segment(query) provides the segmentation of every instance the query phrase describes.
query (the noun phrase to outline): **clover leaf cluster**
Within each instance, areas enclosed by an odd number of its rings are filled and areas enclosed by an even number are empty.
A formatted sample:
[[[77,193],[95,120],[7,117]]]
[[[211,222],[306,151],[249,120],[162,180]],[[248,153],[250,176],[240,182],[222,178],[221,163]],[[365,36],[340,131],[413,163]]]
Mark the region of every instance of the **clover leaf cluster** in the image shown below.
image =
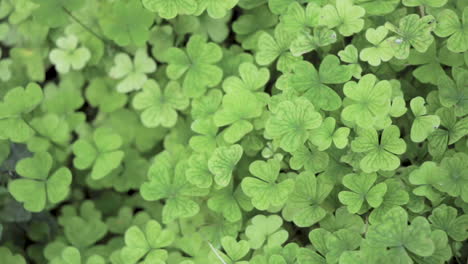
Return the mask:
[[[0,0],[0,264],[437,264],[460,264],[468,262],[468,0]]]

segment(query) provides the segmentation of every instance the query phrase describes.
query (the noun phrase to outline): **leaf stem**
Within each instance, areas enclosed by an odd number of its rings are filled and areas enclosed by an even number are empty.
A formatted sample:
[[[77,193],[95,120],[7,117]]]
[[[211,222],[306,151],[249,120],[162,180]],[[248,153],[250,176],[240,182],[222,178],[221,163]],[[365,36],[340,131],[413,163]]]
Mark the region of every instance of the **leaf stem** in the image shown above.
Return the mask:
[[[81,26],[91,34],[95,36],[97,38],[104,42],[106,42],[106,40],[98,34],[88,26],[79,20],[76,16],[72,14],[69,10],[62,6],[62,8],[67,14],[73,20]]]
[[[219,254],[216,248],[214,248],[214,247],[208,240],[207,242],[210,248],[216,256],[221,262],[223,264],[227,264],[224,260]]]
[[[112,47],[121,52],[128,54],[128,52],[126,51],[121,47],[117,45],[116,45],[112,42],[107,41],[106,39],[97,33],[87,25],[85,24],[81,21],[74,15],[69,10],[62,6],[62,8],[67,15],[74,21],[77,23],[87,31],[94,36],[103,42],[108,44]]]
[[[425,12],[425,7],[422,5],[421,5],[417,8],[419,8],[419,12],[421,17],[424,17],[426,15]]]

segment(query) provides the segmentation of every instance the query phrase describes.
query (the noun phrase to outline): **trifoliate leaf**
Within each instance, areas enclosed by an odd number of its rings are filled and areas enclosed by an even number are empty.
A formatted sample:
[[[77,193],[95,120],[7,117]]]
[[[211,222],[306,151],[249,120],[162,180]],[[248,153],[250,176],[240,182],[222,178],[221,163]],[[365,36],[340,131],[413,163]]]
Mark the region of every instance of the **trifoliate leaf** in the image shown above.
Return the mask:
[[[404,263],[410,263],[412,262],[409,254],[412,253],[423,257],[432,255],[435,249],[434,243],[431,238],[431,229],[427,220],[422,217],[417,217],[412,220],[410,225],[408,225],[408,214],[402,207],[396,207],[387,213],[379,224],[369,226],[366,238],[373,246],[378,247],[378,246],[387,247],[391,256],[398,259]]]
[[[251,248],[256,249],[260,248],[265,245],[266,247],[271,248],[276,246],[280,246],[287,240],[288,236],[288,232],[281,228],[283,222],[282,218],[276,215],[265,216],[263,215],[257,215],[251,219],[251,224],[247,226],[245,231]]]
[[[464,8],[462,16],[462,23],[455,12],[449,9],[446,9],[440,12],[438,16],[437,25],[435,29],[435,34],[440,37],[449,37],[447,41],[447,46],[450,51],[455,52],[464,52],[468,50],[468,45],[466,42],[466,38],[468,37],[468,33],[465,28],[468,26],[468,8]],[[439,0],[440,3],[433,3],[436,7],[440,7],[445,4],[446,0]]]
[[[400,132],[397,126],[391,125],[383,130],[380,139],[376,130],[372,129],[358,129],[358,137],[351,143],[351,147],[354,152],[367,154],[360,160],[360,166],[363,171],[368,173],[380,170],[384,170],[388,171],[396,169],[400,164],[400,160],[396,155],[403,154],[406,150],[406,144],[404,140],[400,138]]]
[[[337,41],[337,36],[334,30],[329,29],[325,26],[319,26],[313,28],[313,34],[307,31],[299,32],[297,37],[293,40],[290,46],[291,53],[295,56],[300,56],[307,53],[311,52],[321,47],[325,47],[331,45]]]
[[[350,129],[346,127],[341,127],[335,130],[336,120],[332,117],[327,117],[319,128],[312,130],[309,138],[312,143],[317,146],[319,151],[325,150],[329,148],[333,142],[337,148],[342,149],[346,147],[348,143],[348,137],[350,133]]]
[[[347,121],[355,122],[358,126],[366,128],[372,127],[377,122],[386,116],[390,110],[391,90],[392,88],[390,82],[386,81],[377,81],[377,77],[371,74],[367,74],[360,79],[358,83],[351,81],[346,83],[343,89],[346,96],[346,105],[341,114],[343,119]]]
[[[362,49],[360,53],[360,59],[367,62],[373,66],[377,66],[381,64],[381,62],[386,62],[393,58],[394,52],[389,42],[384,40],[388,33],[388,31],[383,25],[375,29],[369,28],[366,32],[366,39],[374,46]]]
[[[249,167],[250,172],[254,177],[247,177],[242,180],[241,186],[244,193],[252,199],[252,205],[259,210],[265,210],[271,207],[279,207],[283,205],[294,188],[294,179],[288,179],[278,182],[278,178],[280,169],[280,162],[273,159],[266,161],[254,161]]]
[[[377,176],[374,172],[369,174],[350,174],[346,175],[343,179],[343,185],[350,189],[352,191],[344,191],[340,192],[338,196],[341,202],[345,205],[347,205],[348,211],[351,213],[358,213],[361,209],[365,201],[372,207],[376,208],[380,206],[383,201],[383,197],[387,191],[387,187],[385,183],[381,183],[374,185],[377,178]]]
[[[109,12],[104,14],[99,21],[105,35],[120,46],[127,46],[131,45],[142,46],[149,38],[150,34],[149,27],[153,24],[154,18],[153,14],[152,14],[143,7],[141,1],[137,0],[132,0],[128,1],[113,1],[108,8]]]
[[[132,103],[134,108],[139,110],[143,110],[140,117],[142,122],[145,126],[150,128],[160,126],[167,127],[171,127],[175,125],[177,121],[177,114],[176,110],[184,110],[189,104],[189,100],[181,92],[181,88],[177,82],[169,82],[162,92],[158,83],[152,80],[147,80],[143,86],[142,92],[139,92],[134,98]]]
[[[236,165],[242,157],[243,151],[242,147],[237,144],[227,147],[220,147],[215,150],[213,154],[210,158],[208,162],[208,167],[211,172],[214,176],[214,180],[218,185],[223,186],[227,186],[230,182],[232,178],[232,174]]]
[[[412,111],[415,116],[411,129],[411,140],[414,142],[421,142],[425,140],[435,129],[437,129],[440,124],[440,118],[436,115],[427,115],[427,111],[425,105],[424,107],[425,102],[422,97],[416,97],[411,100],[410,104]]]
[[[10,251],[11,250],[6,247],[0,247],[0,260],[2,260],[2,263],[9,264],[26,264],[26,262],[24,258],[19,254],[15,254]]]
[[[339,33],[345,36],[350,36],[356,33],[361,31],[364,25],[364,20],[360,17],[363,17],[365,13],[365,9],[361,7],[353,5],[353,0],[337,0],[335,5],[329,4],[322,8],[320,16],[320,23],[330,28],[337,28]]]
[[[425,6],[439,8],[444,6],[447,2],[447,0],[403,0],[403,4],[406,6],[412,7],[419,6]]]
[[[307,139],[309,131],[320,126],[322,119],[319,113],[314,110],[314,106],[307,100],[303,99],[298,99],[294,101],[284,101],[279,104],[275,112],[268,120],[266,124],[266,133],[273,138],[279,140],[281,148],[289,152],[297,150]]]
[[[18,87],[11,89],[3,98],[3,100],[0,104],[0,139],[9,139],[14,142],[24,142],[30,138],[34,134],[34,130],[30,126],[25,119],[25,115],[29,113],[39,105],[43,99],[43,94],[41,89],[36,83],[30,83],[26,88]]]
[[[173,168],[167,167],[166,165],[155,163],[151,166],[148,173],[150,181],[144,183],[140,188],[141,195],[145,200],[154,201],[165,199],[165,204],[162,211],[162,219],[163,223],[169,223],[177,219],[191,217],[197,214],[200,210],[199,205],[191,199],[193,197],[206,195],[207,191],[206,189],[201,189],[191,184],[187,181],[186,174],[187,166],[186,161],[182,160]]]
[[[341,105],[341,97],[330,87],[327,85],[334,84],[338,84],[343,83],[351,79],[352,73],[348,67],[341,65],[337,56],[329,55],[323,59],[318,71],[315,68],[311,63],[304,61],[295,64],[293,74],[289,79],[289,86],[300,93],[314,104],[318,109],[322,109],[328,111],[332,111],[338,109]]]
[[[404,17],[399,21],[399,25],[398,27],[388,22],[384,25],[387,29],[397,34],[397,36],[388,38],[387,40],[393,48],[395,53],[395,57],[399,59],[404,59],[408,58],[411,46],[412,47],[419,52],[425,52],[433,42],[434,38],[431,33],[434,28],[435,20],[433,16],[425,16],[421,18],[416,14],[412,14]]]
[[[91,173],[91,179],[98,180],[108,175],[119,166],[124,156],[124,152],[120,148],[122,144],[122,139],[118,134],[114,133],[109,129],[104,127],[100,127],[95,130],[93,134],[92,141],[83,139],[76,141],[73,145],[73,152],[75,156],[73,163],[75,167],[82,170],[85,169],[92,168]]]
[[[317,179],[313,173],[307,171],[298,175],[296,179],[295,190],[290,194],[282,213],[284,218],[289,221],[293,221],[298,227],[306,227],[311,226],[323,219],[326,215],[326,211],[322,206],[324,201],[330,193],[333,187],[332,185],[323,182],[319,179]]]
[[[222,52],[219,46],[212,42],[207,43],[205,39],[199,35],[194,35],[189,40],[187,44],[187,48],[184,50],[177,48],[170,48],[167,52],[168,67],[166,69],[167,76],[172,80],[182,79],[184,93],[190,97],[199,97],[204,94],[207,88],[215,86],[222,80],[223,72],[219,67],[214,65],[222,59]]]
[[[445,75],[440,76],[438,80],[439,96],[440,102],[443,106],[448,107],[454,107],[457,116],[462,116],[468,114],[468,98],[465,94],[467,93],[467,87],[464,85],[468,76],[468,71],[464,69],[460,68],[453,68],[452,71],[453,80],[449,77]]]
[[[289,48],[293,37],[293,33],[289,31],[285,28],[281,26],[277,26],[274,32],[274,37],[267,33],[263,33],[259,36],[258,41],[258,51],[255,56],[256,62],[260,65],[268,65],[277,60],[277,64],[276,68],[283,72],[287,72],[291,70],[295,62],[297,62],[299,58],[295,57],[289,52]]]
[[[153,219],[144,224],[144,230],[137,226],[130,227],[125,233],[125,245],[120,252],[121,258],[126,263],[132,264],[137,262],[143,258],[145,262],[154,261],[158,259],[164,262],[165,258],[161,259],[159,256],[165,257],[167,253],[163,248],[170,246],[174,241],[175,236],[171,230],[163,229],[159,223]]]
[[[67,247],[65,248],[64,248],[60,255],[54,258],[50,263],[53,264],[79,264],[83,263],[90,264],[104,264],[105,262],[104,258],[98,255],[93,255],[87,258],[86,262],[81,255],[79,250],[77,248],[73,247]]]
[[[176,17],[177,15],[192,14],[197,10],[197,0],[175,0],[177,1],[169,0],[143,0],[142,2],[145,8],[152,12],[157,12],[160,16],[164,18],[169,19]]]
[[[114,66],[110,69],[109,76],[115,79],[121,80],[117,86],[117,91],[121,93],[126,93],[137,90],[141,89],[147,79],[147,74],[154,72],[156,69],[156,64],[147,54],[144,49],[138,49],[132,62],[131,58],[125,53],[120,53],[115,56],[114,61]]]
[[[58,48],[54,49],[50,52],[49,57],[50,61],[54,64],[58,72],[63,73],[68,73],[70,69],[77,70],[83,69],[91,57],[91,53],[89,51],[86,47],[78,47],[78,39],[73,35],[68,35],[70,36],[62,37],[57,39],[56,44]]]
[[[8,188],[13,197],[18,201],[23,203],[26,210],[33,212],[40,212],[46,207],[47,203],[57,203],[65,199],[69,192],[72,176],[69,168],[61,167],[49,176],[53,161],[50,154],[46,152],[38,152],[33,157],[24,159],[17,163],[16,170],[23,178],[14,180],[9,183]]]
[[[468,235],[468,215],[464,215],[458,216],[458,211],[454,208],[443,204],[433,210],[432,215],[428,218],[432,225],[434,229],[438,229],[446,232],[448,236],[456,241],[463,241],[467,239]]]

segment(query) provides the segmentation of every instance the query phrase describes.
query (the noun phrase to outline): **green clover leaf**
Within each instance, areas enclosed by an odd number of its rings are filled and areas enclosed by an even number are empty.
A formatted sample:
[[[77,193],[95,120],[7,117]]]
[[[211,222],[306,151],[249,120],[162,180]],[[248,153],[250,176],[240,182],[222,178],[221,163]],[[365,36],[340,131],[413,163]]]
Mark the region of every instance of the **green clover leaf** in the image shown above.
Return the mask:
[[[5,247],[0,247],[0,261],[5,264],[26,264],[26,262],[22,255],[12,253],[9,248]]]
[[[79,250],[77,248],[73,247],[67,247],[62,250],[62,251],[60,255],[53,259],[50,263],[53,264],[105,264],[105,259],[102,257],[98,255],[91,255],[91,256],[87,258],[86,263],[84,260],[82,263],[82,257]]]
[[[121,93],[126,93],[137,90],[140,90],[147,80],[147,74],[152,73],[156,70],[156,63],[147,55],[146,50],[140,49],[136,51],[133,61],[131,59],[129,55],[125,53],[120,53],[115,56],[114,61],[114,66],[110,69],[109,76],[120,81],[117,87],[117,91]]]
[[[399,5],[401,0],[358,0],[355,2],[359,3],[359,6],[363,7],[365,10],[367,15],[372,16],[381,16],[386,15],[392,13]]]
[[[296,226],[303,227],[308,227],[313,225],[321,220],[326,216],[327,212],[322,206],[323,202],[329,195],[333,188],[333,185],[325,183],[315,177],[314,173],[308,171],[300,173],[297,177],[294,191],[290,194],[282,213],[283,217],[288,221],[293,221]]]
[[[241,182],[242,189],[246,195],[250,197],[255,208],[259,210],[265,210],[271,207],[279,207],[283,205],[294,188],[294,179],[288,179],[278,182],[278,178],[280,170],[280,162],[273,159],[266,161],[267,162],[258,160],[250,164],[249,169],[250,173],[256,177],[245,177]]]
[[[189,103],[188,98],[184,96],[178,83],[176,82],[169,82],[162,92],[158,84],[158,83],[152,80],[147,80],[143,86],[143,90],[133,97],[133,107],[138,110],[143,110],[140,117],[142,122],[145,126],[150,128],[159,126],[160,125],[164,127],[173,127],[177,121],[177,114],[176,110],[183,110],[188,107]]]
[[[163,18],[170,19],[176,17],[177,15],[192,14],[197,10],[197,1],[195,0],[141,0],[145,8],[152,12],[156,12]]]
[[[433,43],[426,52],[422,53],[418,52],[415,50],[411,50],[409,58],[409,63],[412,65],[421,65],[413,71],[413,76],[423,83],[430,83],[436,85],[438,84],[438,81],[441,76],[448,76],[444,70],[443,66],[459,67],[464,64],[464,60],[459,55],[448,50],[447,46],[443,46],[440,48],[436,48],[436,42]]]
[[[410,200],[409,195],[404,188],[404,184],[402,182],[395,179],[389,179],[384,181],[385,185],[387,186],[387,190],[384,196],[383,195],[383,200],[379,207],[374,208],[369,216],[369,223],[379,223],[384,218],[385,214],[394,208],[404,205],[409,203]]]
[[[178,48],[170,48],[168,51],[167,58],[169,65],[166,70],[167,76],[172,80],[177,80],[183,78],[183,85],[184,93],[190,97],[199,97],[204,94],[207,88],[217,85],[222,79],[223,71],[218,66],[214,65],[222,59],[222,51],[220,47],[214,43],[208,42],[200,35],[194,35],[189,40],[185,51]]]
[[[41,105],[41,110],[45,112],[57,114],[62,120],[68,123],[70,129],[74,130],[85,121],[86,117],[84,113],[78,110],[84,105],[85,101],[80,90],[76,88],[77,80],[63,78],[63,79],[58,86],[52,83],[47,84],[44,89],[44,99]]]
[[[253,124],[250,120],[259,117],[262,113],[266,104],[265,99],[262,98],[264,94],[254,93],[243,88],[234,88],[228,91],[223,98],[222,108],[214,114],[214,122],[217,127],[228,126],[224,131],[224,139],[229,143],[234,143],[242,139],[247,134],[253,130]]]
[[[80,8],[83,6],[83,2],[79,0],[33,0],[32,2],[39,5],[32,11],[34,17],[41,23],[46,25],[50,27],[57,27],[65,25],[69,21],[71,12]],[[21,3],[26,7],[28,5],[25,3]]]
[[[425,102],[424,98],[420,97],[416,97],[411,100],[410,104],[412,111],[415,116],[411,129],[411,140],[414,142],[423,142],[431,133],[437,129],[440,124],[440,120],[439,116],[435,115],[427,115],[427,110],[425,106]]]
[[[250,262],[246,261],[240,261],[250,252],[250,247],[248,242],[244,240],[240,240],[238,243],[232,236],[226,236],[221,239],[221,244],[223,248],[226,253],[225,254],[217,249],[211,248],[216,257],[216,261],[221,261],[221,263],[242,264],[246,264]]]
[[[211,186],[213,181],[213,175],[210,171],[208,167],[208,162],[209,156],[205,153],[195,153],[190,156],[188,163],[188,168],[186,172],[187,180],[198,187],[203,188],[207,188]]]
[[[293,33],[288,30],[281,25],[276,27],[274,33],[274,37],[267,33],[266,32],[261,34],[258,39],[258,45],[257,52],[255,56],[256,62],[260,65],[264,66],[272,63],[277,59],[277,64],[276,68],[281,71],[284,72],[290,71],[294,64],[299,58],[295,57],[289,52],[289,48],[291,44],[292,38]]]
[[[64,227],[64,233],[67,240],[69,242],[75,247],[81,249],[85,249],[93,245],[107,234],[108,228],[106,224],[101,219],[102,213],[95,208],[94,203],[90,201],[84,201],[79,208],[79,216],[75,210],[72,211],[64,209],[63,214],[65,213],[68,215],[64,215],[59,219],[59,223]]]
[[[326,47],[336,42],[337,38],[336,32],[324,26],[313,27],[313,31],[312,35],[309,31],[303,31],[299,32],[297,37],[293,40],[290,46],[290,50],[293,56],[300,56],[318,49],[322,47]]]
[[[236,76],[231,76],[226,78],[223,83],[223,88],[226,92],[235,91],[238,89],[244,89],[249,90],[253,92],[262,89],[266,84],[270,78],[270,71],[266,68],[257,68],[253,63],[249,62],[245,62],[240,64],[238,70],[240,78]]]
[[[397,36],[388,38],[387,40],[393,48],[395,53],[394,56],[398,59],[405,59],[409,57],[410,49],[412,47],[419,52],[425,52],[430,46],[434,40],[434,38],[431,33],[434,28],[435,20],[433,16],[425,16],[421,18],[416,14],[412,14],[404,17],[399,21],[399,26],[397,27],[389,22],[385,23],[385,27],[389,30],[397,34]]]
[[[435,249],[434,244],[431,238],[431,229],[429,223],[425,218],[418,216],[411,221],[411,225],[408,226],[408,214],[402,207],[396,207],[387,213],[379,224],[371,225],[368,230],[366,238],[372,245],[378,247],[378,246],[387,247],[389,251],[388,254],[401,260],[401,263],[412,263],[409,253],[424,257],[432,255]]]
[[[234,145],[218,147],[214,152],[208,161],[208,167],[210,171],[214,176],[214,181],[219,185],[223,187],[227,186],[231,182],[232,174],[237,164],[241,158],[243,153],[243,150],[241,146],[237,144]]]
[[[457,13],[449,9],[446,9],[440,12],[438,16],[438,22],[435,30],[435,34],[440,37],[449,37],[447,41],[447,46],[450,51],[458,53],[459,52],[464,52],[468,50],[468,44],[466,43],[466,39],[468,36],[468,32],[466,29],[468,26],[468,8],[464,8],[462,16],[462,22],[460,23]]]
[[[457,153],[451,157],[446,157],[441,161],[440,166],[448,172],[437,184],[435,187],[453,197],[461,197],[463,201],[468,202],[468,175],[465,173],[468,166],[468,155],[461,153]]]
[[[468,112],[468,97],[466,94],[468,93],[468,89],[465,83],[468,78],[468,71],[464,69],[454,67],[452,71],[453,80],[449,77],[445,75],[440,76],[438,80],[439,96],[440,102],[443,106],[448,107],[454,107],[457,116],[465,116]]]
[[[321,63],[318,72],[311,63],[304,61],[296,63],[292,75],[289,79],[289,86],[300,93],[314,104],[318,109],[322,109],[328,111],[332,111],[338,109],[341,105],[341,97],[331,88],[327,85],[334,84],[339,84],[350,80],[352,76],[352,73],[348,67],[340,64],[340,60],[335,55],[327,55]]]
[[[419,196],[423,196],[427,198],[431,201],[436,203],[442,199],[440,193],[435,190],[434,187],[443,180],[444,177],[448,177],[448,171],[442,168],[435,163],[436,162],[428,161],[422,164],[421,166],[410,173],[409,178],[410,183],[417,186],[417,187],[413,189],[413,193]]]
[[[403,4],[406,6],[412,7],[421,6],[425,6],[437,8],[443,7],[447,2],[449,0],[403,0]]]
[[[245,232],[247,238],[251,248],[254,249],[258,249],[264,246],[268,248],[272,248],[276,246],[280,246],[287,240],[288,236],[288,232],[281,228],[283,221],[281,217],[277,215],[263,216],[265,215],[257,215],[251,219],[251,224],[246,227]]]
[[[327,263],[337,263],[342,253],[353,250],[357,249],[361,243],[362,238],[359,233],[351,230],[344,229],[337,231],[330,235],[326,239],[326,246],[328,250],[326,257]]]
[[[383,26],[381,26],[375,29],[371,28],[367,29],[366,34],[366,39],[374,46],[362,49],[360,53],[360,59],[363,61],[367,61],[370,65],[375,66],[379,66],[382,62],[386,62],[393,58],[394,54],[393,48],[391,46],[388,41],[384,41],[389,31]]]
[[[86,64],[91,58],[91,54],[89,50],[85,47],[78,47],[78,39],[75,35],[70,35],[65,37],[61,37],[57,39],[56,44],[58,48],[51,50],[49,57],[50,61],[54,64],[56,68],[59,73],[68,73],[71,69],[76,70],[80,70],[84,68]]]
[[[310,144],[307,146],[301,146],[296,150],[291,152],[292,156],[289,162],[290,167],[295,170],[299,170],[303,168],[307,171],[316,173],[324,171],[327,167],[329,163],[329,157],[328,153],[319,150]]]
[[[380,206],[383,201],[383,197],[387,191],[387,187],[385,183],[381,183],[375,184],[377,176],[374,172],[369,174],[350,174],[346,175],[343,179],[343,185],[352,191],[341,191],[338,195],[340,202],[347,206],[348,211],[351,213],[356,213],[360,212],[363,207],[365,200],[371,207],[376,208]]]
[[[342,50],[338,52],[338,56],[339,56],[341,61],[348,63],[349,63],[348,67],[349,67],[353,77],[359,80],[362,76],[362,68],[359,62],[359,54],[358,50],[354,45],[350,44],[351,45],[348,45]]]
[[[30,126],[35,130],[37,134],[29,139],[27,143],[28,147],[31,151],[36,152],[46,151],[52,147],[62,148],[70,141],[71,137],[70,131],[68,123],[64,122],[58,115],[54,114],[47,114],[40,117],[35,118],[30,122]]]
[[[114,133],[110,128],[100,127],[95,130],[92,136],[92,141],[85,139],[80,139],[73,144],[73,152],[75,156],[73,163],[76,168],[82,170],[87,169],[92,167],[91,174],[91,179],[98,180],[108,175],[119,166],[124,156],[124,152],[120,148],[122,144],[122,139],[118,134]]]
[[[320,127],[312,130],[309,138],[311,143],[312,143],[317,147],[319,151],[323,151],[329,148],[333,142],[336,147],[340,149],[345,148],[348,144],[348,137],[351,130],[347,127],[341,127],[335,130],[336,120],[332,117],[325,118]]]
[[[24,178],[11,181],[8,185],[8,189],[14,198],[18,201],[24,203],[24,208],[29,211],[34,212],[40,212],[45,208],[48,202],[53,203],[57,203],[65,199],[69,192],[72,179],[71,171],[68,168],[62,167],[56,170],[53,174],[49,175],[53,161],[51,155],[46,152],[38,152],[33,157],[24,159],[17,163],[16,168],[17,173]]]
[[[110,81],[104,78],[93,78],[90,82],[85,91],[85,95],[86,99],[93,107],[97,107],[101,111],[109,113],[121,108],[126,104],[127,100],[127,95],[117,92],[112,85]]]
[[[163,229],[157,221],[153,220],[150,220],[145,224],[143,229],[137,226],[130,227],[125,233],[125,245],[120,252],[121,258],[125,263],[132,264],[139,262],[143,257],[145,263],[146,262],[154,261],[160,259],[164,261],[167,256],[167,252],[163,248],[170,246],[174,242],[175,236],[171,230]]]
[[[239,0],[219,0],[221,1],[213,0],[197,0],[198,2],[198,8],[197,13],[200,13],[206,9],[207,12],[210,17],[217,19],[225,17],[228,13],[228,11],[235,7],[237,4]]]
[[[377,122],[387,116],[390,110],[391,104],[390,106],[392,90],[391,83],[385,80],[381,81],[377,81],[376,75],[368,74],[360,79],[358,83],[351,81],[346,83],[343,89],[345,96],[346,94],[345,105],[346,105],[341,114],[342,118],[347,121],[354,122],[360,127],[366,128],[370,128]]]
[[[468,215],[464,215],[458,216],[457,209],[453,208],[453,207],[443,204],[433,210],[431,216],[427,217],[431,223],[433,228],[446,232],[448,236],[456,241],[465,241],[468,237]]]
[[[351,143],[351,147],[354,152],[361,153],[365,153],[365,157],[360,160],[360,166],[363,171],[368,173],[380,170],[389,171],[396,169],[400,164],[400,160],[396,155],[403,154],[406,150],[406,144],[404,140],[400,138],[400,132],[398,126],[391,125],[383,130],[380,139],[376,130],[372,129],[358,129],[358,137]]]
[[[311,28],[318,26],[319,20],[320,7],[317,3],[311,2],[307,3],[306,9],[298,2],[294,1],[295,2],[290,3],[286,7],[284,14],[283,13],[281,23],[285,29],[291,32],[298,32],[296,33],[304,32]],[[290,2],[292,1],[286,0]]]
[[[362,18],[365,13],[365,9],[359,6],[353,5],[353,0],[337,0],[335,5],[329,4],[322,8],[320,15],[320,23],[330,28],[337,28],[339,33],[345,36],[350,36],[361,31],[364,25],[364,21]]]
[[[154,15],[143,7],[141,1],[137,0],[132,0],[128,1],[113,1],[107,9],[109,12],[101,16],[99,22],[102,28],[104,35],[115,42],[118,46],[128,46],[130,45],[143,46],[149,38],[150,34],[150,27],[154,21]]]
[[[150,201],[157,201],[165,198],[165,204],[162,211],[162,219],[163,223],[169,223],[177,219],[191,217],[197,214],[200,209],[198,204],[190,198],[194,197],[206,195],[208,189],[201,189],[191,184],[187,181],[186,174],[187,166],[186,161],[182,160],[172,169],[162,164],[154,163],[150,168],[148,173],[150,181],[143,183],[140,189],[141,194],[144,199]]]
[[[319,113],[314,110],[314,106],[308,100],[300,98],[293,101],[283,101],[278,105],[276,110],[267,121],[265,129],[267,134],[273,138],[280,141],[280,147],[286,151],[291,152],[297,150],[307,139],[309,135],[309,131],[320,126],[322,119]]]
[[[0,61],[0,80],[4,82],[5,82],[11,79],[12,75],[10,68],[12,64],[12,60],[10,59],[3,59],[1,60]],[[0,58],[1,56],[1,51],[0,53]]]
[[[25,119],[26,115],[32,111],[40,104],[43,99],[43,94],[41,89],[36,83],[29,83],[26,88],[18,87],[12,89],[3,97],[3,101],[0,104],[0,139],[9,139],[14,142],[25,142],[35,133]]]
[[[240,184],[234,192],[232,189],[232,185],[229,185],[228,187],[220,189],[219,191],[214,192],[212,197],[207,201],[208,208],[223,215],[225,219],[232,223],[240,221],[242,218],[242,211],[252,211],[253,207],[250,200],[242,190]]]

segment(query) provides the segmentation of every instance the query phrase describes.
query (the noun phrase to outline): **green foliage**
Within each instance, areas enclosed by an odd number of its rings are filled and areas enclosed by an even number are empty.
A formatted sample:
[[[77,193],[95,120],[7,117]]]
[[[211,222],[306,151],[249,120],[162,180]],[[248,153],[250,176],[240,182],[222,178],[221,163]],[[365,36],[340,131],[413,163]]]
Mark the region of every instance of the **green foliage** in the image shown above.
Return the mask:
[[[58,72],[63,73],[68,73],[71,67],[74,70],[81,70],[89,60],[91,57],[89,50],[85,47],[78,48],[78,40],[75,36],[71,35],[70,36],[58,38],[56,42],[58,48],[52,50],[49,55],[49,58],[54,65]]]
[[[149,262],[164,261],[167,256],[167,252],[161,248],[169,246],[174,240],[174,234],[169,230],[163,230],[160,224],[154,220],[149,220],[144,226],[143,230],[136,226],[130,227],[125,233],[125,247],[122,248],[121,253],[121,259],[126,263],[137,263],[140,259],[144,258],[144,262]]]
[[[361,264],[431,264],[468,263],[468,3],[463,0],[21,0],[1,0],[0,5],[0,246],[0,264]]]
[[[51,175],[49,174],[53,164],[53,160],[50,154],[46,152],[37,152],[33,157],[24,159],[17,163],[16,168],[17,173],[24,178],[14,180],[9,182],[8,189],[14,198],[18,201],[24,203],[24,208],[32,212],[41,212],[46,206],[47,202],[53,203],[57,203],[65,199],[68,194],[72,178],[71,172],[68,168],[62,167],[58,169]]]
[[[82,170],[85,169],[92,168],[90,178],[97,180],[109,175],[110,172],[118,167],[124,156],[124,152],[118,149],[122,146],[122,139],[118,134],[114,133],[109,129],[103,127],[95,130],[92,136],[92,140],[80,139],[73,144],[73,152],[75,156],[73,163],[75,167]]]

